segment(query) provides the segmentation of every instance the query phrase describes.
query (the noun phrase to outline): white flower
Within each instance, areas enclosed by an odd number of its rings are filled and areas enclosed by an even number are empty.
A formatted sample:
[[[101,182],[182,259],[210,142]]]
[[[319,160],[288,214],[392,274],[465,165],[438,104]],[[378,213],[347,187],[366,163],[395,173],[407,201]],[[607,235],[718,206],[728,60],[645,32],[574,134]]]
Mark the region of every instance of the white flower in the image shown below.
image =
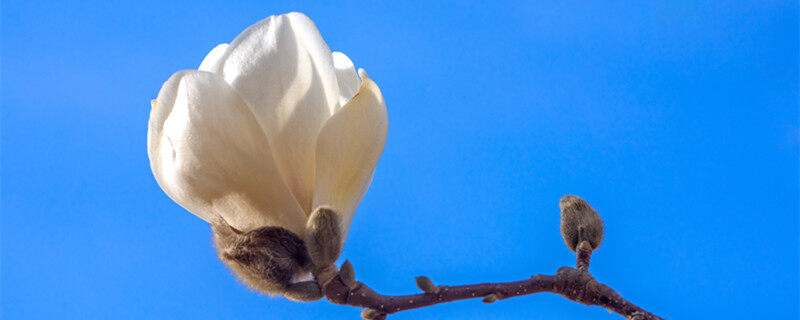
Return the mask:
[[[266,18],[248,28],[230,43],[217,46],[203,60],[198,70],[177,71],[163,86],[152,106],[148,135],[148,153],[155,178],[167,195],[190,212],[207,221],[219,215],[238,230],[246,231],[265,226],[280,226],[302,236],[309,216],[318,206],[332,206],[340,215],[341,231],[344,239],[357,206],[368,188],[376,165],[386,141],[387,117],[384,100],[378,87],[362,69],[357,74],[351,59],[339,52],[331,52],[311,20],[299,12]]]

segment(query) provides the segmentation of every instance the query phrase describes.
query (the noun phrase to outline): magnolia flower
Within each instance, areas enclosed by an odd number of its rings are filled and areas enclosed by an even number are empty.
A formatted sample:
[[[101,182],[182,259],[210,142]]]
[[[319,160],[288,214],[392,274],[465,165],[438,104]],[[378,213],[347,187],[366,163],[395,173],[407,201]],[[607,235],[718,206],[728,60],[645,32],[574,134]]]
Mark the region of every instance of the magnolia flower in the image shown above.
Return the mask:
[[[171,76],[152,103],[148,135],[148,153],[152,170],[159,185],[171,199],[195,215],[210,222],[220,218],[237,230],[244,232],[267,226],[281,227],[303,237],[310,214],[323,205],[337,213],[342,243],[345,238],[355,211],[371,182],[375,167],[385,145],[387,130],[387,116],[384,100],[378,87],[361,68],[357,73],[351,60],[343,53],[330,51],[313,22],[300,12],[266,18],[248,28],[229,44],[221,44],[209,52],[197,70],[180,71]]]

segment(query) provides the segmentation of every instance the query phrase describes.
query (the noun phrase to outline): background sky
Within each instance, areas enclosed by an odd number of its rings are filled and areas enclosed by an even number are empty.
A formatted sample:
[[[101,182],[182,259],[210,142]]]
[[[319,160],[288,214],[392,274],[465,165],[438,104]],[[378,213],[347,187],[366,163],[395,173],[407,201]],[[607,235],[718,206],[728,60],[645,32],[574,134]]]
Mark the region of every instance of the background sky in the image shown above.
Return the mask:
[[[582,196],[599,211],[607,226],[605,240],[592,259],[591,272],[635,304],[670,319],[791,318],[798,317],[798,245],[800,118],[798,111],[798,5],[796,1],[608,1],[547,3],[540,1],[466,3],[425,1],[336,3],[293,1],[220,3],[201,1],[2,1],[2,211],[1,318],[5,319],[357,319],[361,310],[322,301],[304,304],[256,295],[237,283],[214,255],[208,225],[172,202],[154,182],[145,149],[150,103],[172,72],[196,68],[209,50],[271,14],[300,11],[313,18],[331,49],[345,52],[378,83],[387,102],[390,123],[388,141],[370,189],[357,212],[342,256],[354,264],[357,278],[384,294],[415,294],[414,276],[426,275],[439,285],[519,280],[575,263],[559,234],[559,198],[566,193]],[[505,300],[489,305],[470,300],[399,313],[389,319],[622,319],[598,307],[587,307],[548,293]]]

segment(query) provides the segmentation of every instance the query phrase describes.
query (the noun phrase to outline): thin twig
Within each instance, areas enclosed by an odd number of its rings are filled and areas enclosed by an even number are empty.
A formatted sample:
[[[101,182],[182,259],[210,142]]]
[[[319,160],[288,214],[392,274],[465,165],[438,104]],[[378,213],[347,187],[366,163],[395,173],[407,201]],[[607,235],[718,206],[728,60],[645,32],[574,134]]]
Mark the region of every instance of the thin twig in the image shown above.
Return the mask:
[[[429,279],[422,277],[417,279],[418,286],[426,292],[420,294],[401,296],[389,296],[381,295],[362,283],[355,281],[352,266],[347,262],[342,266],[342,270],[323,286],[323,294],[330,301],[337,304],[366,308],[363,318],[376,320],[385,319],[388,314],[454,301],[477,298],[483,298],[485,302],[490,303],[497,300],[543,292],[556,293],[570,300],[587,305],[601,306],[628,319],[641,320],[652,320],[663,319],[637,306],[621,297],[618,293],[609,287],[600,283],[587,271],[591,254],[591,249],[588,253],[578,250],[576,268],[562,267],[553,275],[536,275],[526,280],[502,283],[489,283],[455,286],[433,286]]]

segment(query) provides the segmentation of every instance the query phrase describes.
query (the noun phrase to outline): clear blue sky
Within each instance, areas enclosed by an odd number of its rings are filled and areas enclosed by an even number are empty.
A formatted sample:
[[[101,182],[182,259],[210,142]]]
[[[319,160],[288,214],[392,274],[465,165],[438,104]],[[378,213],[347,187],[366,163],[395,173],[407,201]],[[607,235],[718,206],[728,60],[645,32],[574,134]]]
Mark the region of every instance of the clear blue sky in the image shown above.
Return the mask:
[[[575,263],[559,236],[558,198],[567,193],[585,197],[605,218],[606,239],[592,260],[592,273],[633,302],[670,319],[761,318],[785,319],[798,317],[799,114],[798,109],[798,5],[796,1],[585,1],[550,4],[543,1],[497,2],[478,4],[413,1],[394,4],[296,1],[217,3],[202,1],[2,1],[2,308],[2,319],[357,319],[360,310],[322,301],[306,304],[259,296],[240,286],[215,257],[207,224],[172,202],[155,183],[145,151],[150,102],[173,71],[196,68],[208,50],[269,15],[301,10],[314,20],[331,49],[345,52],[378,83],[387,102],[390,124],[388,141],[371,187],[356,214],[343,255],[355,265],[357,278],[385,294],[416,293],[413,277],[425,274],[441,285],[517,280]],[[583,306],[552,294],[538,294],[485,305],[475,299],[396,314],[390,319],[622,319],[600,308]]]

